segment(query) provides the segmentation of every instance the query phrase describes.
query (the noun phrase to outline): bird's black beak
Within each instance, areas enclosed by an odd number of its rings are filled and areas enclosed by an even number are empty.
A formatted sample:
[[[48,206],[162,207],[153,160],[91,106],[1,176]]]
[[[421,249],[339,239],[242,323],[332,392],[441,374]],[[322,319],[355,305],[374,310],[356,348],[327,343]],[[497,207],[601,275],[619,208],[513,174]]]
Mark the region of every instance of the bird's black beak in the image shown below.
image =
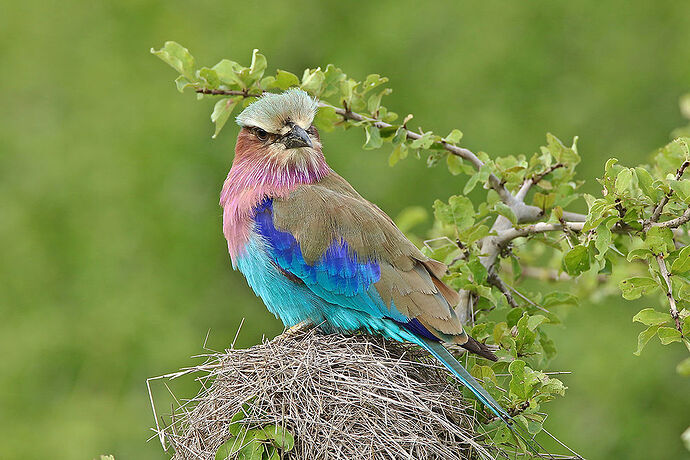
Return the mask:
[[[303,147],[312,147],[312,143],[310,138],[307,132],[296,124],[291,125],[291,131],[286,134],[283,138],[283,142],[286,149],[291,149]]]

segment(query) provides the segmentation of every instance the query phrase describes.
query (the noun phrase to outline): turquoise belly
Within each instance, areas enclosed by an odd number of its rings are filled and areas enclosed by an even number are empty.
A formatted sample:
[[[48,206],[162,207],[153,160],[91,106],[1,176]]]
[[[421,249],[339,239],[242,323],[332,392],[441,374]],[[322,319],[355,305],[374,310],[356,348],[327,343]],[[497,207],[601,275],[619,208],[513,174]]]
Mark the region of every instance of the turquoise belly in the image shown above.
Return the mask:
[[[388,319],[375,317],[363,312],[328,302],[311,291],[305,284],[291,280],[282,273],[269,257],[265,249],[265,244],[259,236],[252,234],[243,253],[237,260],[237,268],[242,272],[251,288],[263,301],[269,310],[288,327],[303,322],[319,325],[325,330],[331,332],[350,332],[361,330],[380,334],[399,341],[416,341],[412,334],[402,329]]]

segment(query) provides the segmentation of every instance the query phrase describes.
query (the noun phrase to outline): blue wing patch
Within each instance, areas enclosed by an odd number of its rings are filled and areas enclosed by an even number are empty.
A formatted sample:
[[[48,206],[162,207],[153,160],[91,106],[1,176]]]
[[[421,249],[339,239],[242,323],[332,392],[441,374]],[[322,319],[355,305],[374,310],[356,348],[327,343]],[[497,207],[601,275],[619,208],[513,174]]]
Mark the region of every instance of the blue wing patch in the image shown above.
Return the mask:
[[[389,309],[378,293],[374,285],[381,277],[379,262],[375,261],[359,262],[346,241],[337,239],[329,246],[320,259],[311,265],[306,263],[303,257],[299,243],[292,234],[276,229],[273,220],[272,200],[267,198],[255,208],[254,231],[261,236],[267,244],[269,255],[279,268],[299,278],[316,294],[331,303],[365,312],[377,318],[390,318],[401,324],[407,324],[411,319],[397,311],[393,305]]]

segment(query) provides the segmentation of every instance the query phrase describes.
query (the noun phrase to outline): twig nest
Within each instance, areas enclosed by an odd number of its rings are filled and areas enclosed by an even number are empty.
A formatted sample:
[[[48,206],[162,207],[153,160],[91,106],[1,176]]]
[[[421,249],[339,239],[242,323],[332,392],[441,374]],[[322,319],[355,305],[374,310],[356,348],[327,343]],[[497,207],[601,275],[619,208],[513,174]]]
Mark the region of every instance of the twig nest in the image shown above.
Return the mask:
[[[214,459],[219,447],[231,439],[239,418],[248,429],[279,425],[294,437],[294,446],[288,452],[280,451],[281,458],[294,459],[370,460],[375,459],[460,459],[490,456],[486,447],[477,442],[470,408],[464,404],[460,389],[448,377],[447,373],[421,351],[398,343],[362,335],[351,336],[325,335],[315,330],[284,334],[251,348],[227,350],[225,354],[212,355],[207,362],[195,370],[208,373],[201,381],[207,383],[197,397],[176,412],[174,424],[162,431],[166,441],[175,451],[174,459]]]

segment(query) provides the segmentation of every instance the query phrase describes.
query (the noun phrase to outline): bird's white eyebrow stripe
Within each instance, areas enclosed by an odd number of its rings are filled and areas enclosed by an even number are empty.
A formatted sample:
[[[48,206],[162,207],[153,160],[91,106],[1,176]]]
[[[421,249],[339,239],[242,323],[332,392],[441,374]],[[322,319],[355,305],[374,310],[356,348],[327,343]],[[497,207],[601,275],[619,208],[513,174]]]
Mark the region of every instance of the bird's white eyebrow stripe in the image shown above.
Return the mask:
[[[288,120],[307,130],[315,117],[318,106],[316,100],[302,90],[295,88],[279,94],[266,94],[243,110],[237,117],[237,123],[242,127],[257,126],[275,134],[280,133]]]

